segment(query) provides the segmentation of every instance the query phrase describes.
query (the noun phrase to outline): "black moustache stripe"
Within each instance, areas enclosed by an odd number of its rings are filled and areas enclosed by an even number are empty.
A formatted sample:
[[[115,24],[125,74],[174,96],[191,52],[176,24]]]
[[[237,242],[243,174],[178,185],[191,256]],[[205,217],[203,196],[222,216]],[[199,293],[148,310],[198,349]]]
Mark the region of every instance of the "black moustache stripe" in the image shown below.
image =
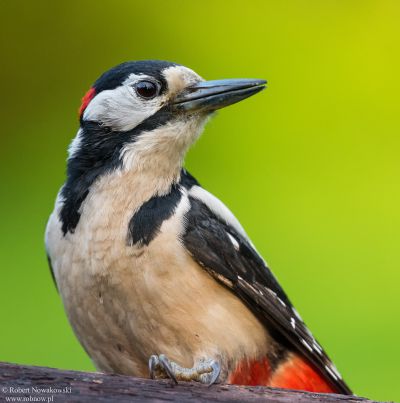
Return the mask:
[[[162,108],[153,115],[131,130],[124,132],[113,131],[112,129],[97,122],[81,120],[81,140],[80,147],[68,161],[67,170],[67,180],[61,191],[61,195],[63,199],[63,205],[59,214],[62,225],[62,229],[64,236],[69,232],[73,233],[79,222],[80,218],[80,209],[84,201],[88,195],[93,184],[98,178],[108,173],[121,167],[122,163],[121,155],[121,151],[126,144],[134,142],[139,135],[146,131],[151,131],[165,124],[173,119],[174,115],[169,106]]]

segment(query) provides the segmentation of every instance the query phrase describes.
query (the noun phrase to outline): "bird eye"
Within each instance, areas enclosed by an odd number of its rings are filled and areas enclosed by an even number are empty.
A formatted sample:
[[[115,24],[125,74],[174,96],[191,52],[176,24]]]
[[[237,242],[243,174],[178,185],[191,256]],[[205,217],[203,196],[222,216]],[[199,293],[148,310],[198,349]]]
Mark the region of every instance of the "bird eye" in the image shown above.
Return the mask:
[[[154,98],[158,94],[159,90],[159,87],[153,82],[144,80],[139,82],[135,84],[135,88],[136,92],[139,96],[143,98],[148,99]]]

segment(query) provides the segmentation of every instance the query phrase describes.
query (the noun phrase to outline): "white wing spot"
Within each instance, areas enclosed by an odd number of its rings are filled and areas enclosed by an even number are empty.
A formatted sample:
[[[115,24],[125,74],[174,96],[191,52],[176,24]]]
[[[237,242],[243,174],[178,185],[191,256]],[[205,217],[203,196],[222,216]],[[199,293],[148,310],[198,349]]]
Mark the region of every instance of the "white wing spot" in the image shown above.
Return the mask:
[[[235,238],[228,232],[227,233],[227,234],[234,247],[238,252],[239,249],[239,244]]]
[[[294,318],[292,316],[291,319],[291,324],[294,330],[296,327],[296,323]]]
[[[300,315],[294,307],[292,307],[292,310],[296,317],[301,321],[302,321],[302,319]]]
[[[321,356],[322,354],[322,348],[315,340],[313,343],[313,347]]]
[[[305,341],[307,340],[301,339],[302,344],[311,352],[313,351],[312,347]]]
[[[280,302],[282,306],[286,307],[286,305],[284,301],[278,297],[277,298],[279,302]]]
[[[332,377],[336,380],[338,379],[338,378],[332,369],[327,365],[325,365],[325,368]]]
[[[330,367],[331,369],[339,379],[342,379],[342,377],[340,373],[338,371],[336,367],[333,363],[330,363]]]

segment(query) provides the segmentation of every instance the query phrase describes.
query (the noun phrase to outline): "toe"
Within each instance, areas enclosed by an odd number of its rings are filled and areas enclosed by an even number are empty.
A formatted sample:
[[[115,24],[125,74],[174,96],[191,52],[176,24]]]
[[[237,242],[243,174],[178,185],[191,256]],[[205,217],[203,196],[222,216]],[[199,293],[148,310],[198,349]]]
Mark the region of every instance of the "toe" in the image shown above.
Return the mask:
[[[176,384],[178,384],[178,382],[173,371],[170,360],[164,355],[162,353],[158,358],[161,365],[167,374],[173,381]]]
[[[156,369],[159,364],[159,360],[157,356],[156,355],[152,355],[149,360],[148,364],[149,370],[149,374],[151,379],[155,379],[155,377]]]
[[[221,367],[219,363],[215,361],[214,360],[211,364],[212,370],[208,385],[209,386],[213,385],[217,380],[219,377],[221,371]]]
[[[211,360],[202,369],[202,373],[198,376],[198,381],[209,386],[210,386],[217,382],[218,379],[221,371],[221,367],[219,363],[217,361]]]

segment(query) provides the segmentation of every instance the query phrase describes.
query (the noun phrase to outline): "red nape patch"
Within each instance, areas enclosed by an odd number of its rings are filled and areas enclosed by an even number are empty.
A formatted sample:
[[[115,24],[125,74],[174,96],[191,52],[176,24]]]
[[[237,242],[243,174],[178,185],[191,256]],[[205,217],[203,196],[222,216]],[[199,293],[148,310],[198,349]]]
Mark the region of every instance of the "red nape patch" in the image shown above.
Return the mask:
[[[81,105],[79,109],[79,117],[81,117],[86,108],[90,102],[96,94],[96,92],[94,88],[93,87],[89,89],[82,99]]]
[[[305,360],[299,356],[293,356],[279,366],[277,370],[274,373],[268,386],[279,388],[302,390],[304,391],[326,393],[334,393],[336,392],[320,374],[309,364]]]
[[[259,360],[244,360],[240,362],[237,366],[235,370],[228,379],[228,383],[232,384],[243,385],[263,385],[265,386],[269,384],[271,374],[269,362],[266,358]]]

